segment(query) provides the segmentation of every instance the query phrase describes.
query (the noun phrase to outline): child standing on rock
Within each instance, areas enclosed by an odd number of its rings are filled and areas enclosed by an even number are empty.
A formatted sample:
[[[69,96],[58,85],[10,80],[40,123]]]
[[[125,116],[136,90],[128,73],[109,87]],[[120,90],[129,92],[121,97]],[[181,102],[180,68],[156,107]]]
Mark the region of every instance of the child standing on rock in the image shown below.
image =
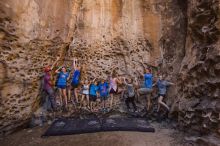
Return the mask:
[[[89,85],[90,87],[88,80],[86,80],[82,86],[82,95],[81,104],[84,104],[84,100],[86,99],[86,102],[85,102],[88,109],[89,109]]]
[[[169,106],[164,102],[163,101],[164,98],[166,97],[167,87],[171,85],[174,85],[174,83],[169,82],[165,80],[164,81],[162,74],[161,76],[160,74],[159,79],[156,84],[157,84],[158,90],[159,90],[158,101],[158,107],[157,111],[159,112],[160,108],[160,105],[164,106],[168,111],[170,110]]]
[[[58,75],[57,87],[58,87],[60,95],[60,101],[65,108],[66,110],[67,105],[68,101],[67,103],[67,94],[66,89],[67,85],[67,81],[69,77],[69,72],[67,72],[66,67],[62,67],[60,68],[59,68],[55,71]]]
[[[118,77],[117,79],[116,73],[115,75],[114,71],[116,67],[113,67],[110,77],[109,81],[110,85],[109,89],[110,89],[109,93],[110,91],[110,108],[112,108],[114,104],[115,106],[116,104],[116,100],[114,96],[115,96],[115,94],[119,93],[123,92],[122,91],[118,89],[118,84],[121,84],[121,79],[120,81]]]
[[[134,84],[132,78],[128,78],[126,82],[125,76],[124,78],[124,83],[126,86],[126,94],[124,94],[125,96],[125,102],[128,110],[130,111],[130,104],[129,106],[130,102],[133,106],[134,111],[135,111],[136,113],[137,109],[135,102],[135,87],[133,87],[138,85],[136,84]]]
[[[49,96],[50,106],[48,102],[47,104],[46,102],[47,108],[50,107],[54,110],[56,110],[56,102],[53,88],[52,77],[51,72],[53,69],[55,65],[58,61],[60,59],[58,56],[56,60],[51,67],[49,66],[45,67],[44,70],[45,73],[43,79],[43,89]],[[46,101],[48,101],[47,99]]]
[[[100,84],[99,85],[99,91],[102,104],[102,110],[103,112],[107,112],[106,103],[108,96],[108,89],[109,87],[107,81],[106,83],[104,79],[102,79]]]
[[[99,88],[96,81],[96,78],[95,78],[90,85],[89,92],[89,94],[90,98],[89,96],[90,104],[90,108],[92,112],[95,110],[94,107],[95,106],[98,95],[98,90]]]
[[[78,95],[77,90],[78,87],[80,82],[81,71],[81,67],[80,67],[78,62],[77,59],[73,59],[73,67],[74,71],[72,77],[71,85],[73,89],[74,93],[74,97],[77,104],[79,103]]]

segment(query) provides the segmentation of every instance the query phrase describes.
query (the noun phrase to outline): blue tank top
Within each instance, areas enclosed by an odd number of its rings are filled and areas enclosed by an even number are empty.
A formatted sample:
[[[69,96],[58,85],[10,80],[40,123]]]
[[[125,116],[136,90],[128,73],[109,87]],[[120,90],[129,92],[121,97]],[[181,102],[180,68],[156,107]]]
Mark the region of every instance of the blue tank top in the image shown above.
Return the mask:
[[[75,70],[72,78],[72,84],[79,84],[80,72],[79,70]]]
[[[66,73],[60,72],[58,76],[59,76],[57,84],[58,85],[66,86],[67,84],[67,79],[69,75],[69,74],[67,71]]]
[[[106,83],[101,83],[99,84],[99,88],[100,96],[103,97],[108,95],[108,83],[104,82]]]
[[[150,73],[144,75],[145,83],[145,87],[151,89],[152,89],[153,81],[153,75]]]
[[[93,84],[91,84],[90,87],[89,94],[91,95],[95,95],[96,97],[96,93],[99,87]]]

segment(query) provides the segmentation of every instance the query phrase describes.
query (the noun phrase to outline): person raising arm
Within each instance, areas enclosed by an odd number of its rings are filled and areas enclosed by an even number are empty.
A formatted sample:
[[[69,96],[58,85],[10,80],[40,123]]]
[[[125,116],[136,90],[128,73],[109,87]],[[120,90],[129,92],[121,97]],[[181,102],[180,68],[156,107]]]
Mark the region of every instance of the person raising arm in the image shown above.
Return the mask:
[[[60,102],[65,104],[61,104],[64,106],[64,110],[66,110],[67,104],[68,103],[67,99],[66,88],[67,84],[67,80],[69,76],[69,71],[68,73],[66,67],[60,67],[55,71],[58,75],[59,73],[57,84],[58,90],[59,88],[60,98]]]
[[[43,83],[43,89],[49,97],[50,104],[52,109],[55,110],[56,110],[57,107],[56,104],[54,92],[52,80],[52,77],[51,72],[56,64],[60,58],[61,57],[57,57],[55,61],[52,65],[50,68],[50,66],[46,66],[44,69],[45,75],[44,73],[43,81],[44,85]],[[47,103],[47,108],[49,107],[49,103]]]
[[[74,58],[73,61],[73,71],[71,85],[73,89],[74,93],[75,100],[78,105],[79,102],[77,90],[78,86],[79,88],[80,80],[81,72],[81,68],[77,59]]]

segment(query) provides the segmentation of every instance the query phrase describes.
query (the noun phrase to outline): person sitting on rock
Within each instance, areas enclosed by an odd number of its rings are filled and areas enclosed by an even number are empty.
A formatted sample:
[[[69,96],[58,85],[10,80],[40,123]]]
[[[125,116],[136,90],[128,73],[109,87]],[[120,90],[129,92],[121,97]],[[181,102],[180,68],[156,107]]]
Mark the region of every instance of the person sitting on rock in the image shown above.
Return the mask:
[[[109,86],[107,82],[103,79],[102,79],[100,84],[99,85],[99,92],[102,104],[102,110],[103,112],[107,112],[106,103],[106,101],[108,97],[108,90]]]
[[[126,82],[126,78],[124,76],[124,83],[126,86],[126,90],[124,95],[125,97],[125,103],[127,107],[127,108],[130,112],[130,105],[128,104],[132,103],[134,111],[135,111],[136,113],[137,109],[135,102],[135,86],[137,86],[137,82],[135,85],[133,82],[132,78],[128,78]]]
[[[159,93],[158,98],[158,107],[157,111],[159,112],[160,108],[160,105],[164,106],[168,111],[170,110],[169,106],[164,102],[163,101],[164,98],[166,97],[167,87],[171,85],[174,85],[174,83],[169,82],[165,80],[164,81],[162,74],[161,76],[160,74],[159,79],[156,84],[158,88]]]
[[[63,105],[66,110],[67,102],[67,94],[66,89],[67,85],[67,81],[69,78],[69,72],[67,72],[66,67],[60,67],[55,71],[58,75],[57,88],[59,89],[60,97],[60,101],[61,105]]]
[[[147,111],[151,110],[150,109],[151,103],[151,97],[149,96],[148,95],[152,93],[153,89],[152,90],[153,84],[153,74],[152,74],[150,69],[148,67],[147,69],[146,67],[145,72],[143,76],[140,72],[137,73],[141,74],[139,75],[144,77],[144,87],[137,90],[138,91],[138,95],[142,94],[146,95],[147,105]]]
[[[73,89],[74,93],[75,100],[78,105],[79,102],[77,90],[78,87],[80,82],[81,70],[81,66],[80,68],[78,61],[77,63],[77,59],[74,59],[73,62],[73,67],[74,71],[72,77],[71,85]]]
[[[114,94],[121,93],[121,90],[118,89],[118,84],[121,84],[122,83],[121,80],[118,79],[116,75],[115,73],[114,75],[115,66],[112,70],[109,81],[110,85],[109,87],[110,99],[110,107],[111,109],[113,105],[117,105],[116,104],[114,97]]]
[[[94,105],[96,102],[98,95],[98,89],[99,89],[96,79],[96,77],[91,83],[90,85],[89,92],[90,108],[92,112],[95,110],[94,107],[96,105]]]
[[[56,110],[56,106],[57,108],[56,104],[55,97],[54,93],[52,79],[51,80],[52,76],[51,78],[51,72],[53,69],[55,65],[58,61],[60,59],[58,56],[56,60],[51,67],[49,66],[45,67],[44,70],[45,73],[43,79],[43,89],[49,97],[49,99],[50,103],[46,103],[48,109],[49,105],[53,110]]]

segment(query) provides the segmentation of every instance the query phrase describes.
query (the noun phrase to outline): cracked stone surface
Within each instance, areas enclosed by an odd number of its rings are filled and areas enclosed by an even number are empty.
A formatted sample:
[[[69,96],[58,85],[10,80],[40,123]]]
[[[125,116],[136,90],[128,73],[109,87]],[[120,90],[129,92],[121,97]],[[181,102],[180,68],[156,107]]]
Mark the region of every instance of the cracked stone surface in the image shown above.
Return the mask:
[[[40,79],[42,75],[42,70],[44,66],[52,64],[58,55],[62,57],[57,66],[64,64],[70,67],[70,61],[76,56],[83,65],[82,76],[82,80],[92,77],[106,78],[114,66],[118,67],[117,73],[120,75],[129,74],[134,77],[137,77],[137,70],[144,71],[139,62],[158,67],[158,70],[154,71],[156,76],[158,71],[166,74],[168,79],[176,83],[176,85],[170,88],[167,101],[172,108],[171,114],[173,119],[177,119],[180,129],[190,129],[196,133],[212,136],[220,135],[219,115],[220,111],[220,88],[220,67],[219,30],[220,26],[219,19],[219,0],[170,0],[168,1],[158,0],[61,0],[57,1],[51,0],[1,0],[0,5],[0,108],[0,131],[1,135],[9,134],[29,121],[34,111],[39,108],[36,104],[36,100],[39,94]]]

